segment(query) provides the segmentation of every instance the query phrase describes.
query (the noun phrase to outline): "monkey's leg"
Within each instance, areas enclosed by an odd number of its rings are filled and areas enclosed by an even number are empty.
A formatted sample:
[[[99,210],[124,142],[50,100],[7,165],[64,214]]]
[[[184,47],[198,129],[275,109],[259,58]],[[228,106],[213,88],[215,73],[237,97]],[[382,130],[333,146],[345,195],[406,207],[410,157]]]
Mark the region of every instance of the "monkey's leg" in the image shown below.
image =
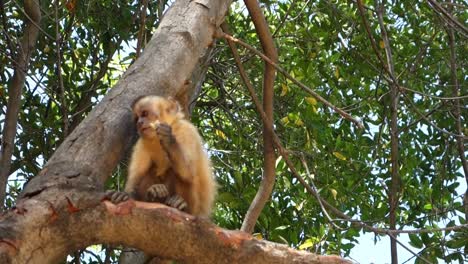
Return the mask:
[[[146,201],[151,202],[164,202],[169,195],[169,191],[166,185],[164,184],[154,184],[148,188],[146,192]]]
[[[168,206],[175,208],[182,211],[186,211],[188,209],[188,205],[186,201],[180,196],[176,194],[168,198],[167,199],[165,202]]]
[[[119,191],[108,190],[106,193],[105,198],[109,199],[112,203],[117,204],[126,201],[130,198],[130,195],[128,193]]]

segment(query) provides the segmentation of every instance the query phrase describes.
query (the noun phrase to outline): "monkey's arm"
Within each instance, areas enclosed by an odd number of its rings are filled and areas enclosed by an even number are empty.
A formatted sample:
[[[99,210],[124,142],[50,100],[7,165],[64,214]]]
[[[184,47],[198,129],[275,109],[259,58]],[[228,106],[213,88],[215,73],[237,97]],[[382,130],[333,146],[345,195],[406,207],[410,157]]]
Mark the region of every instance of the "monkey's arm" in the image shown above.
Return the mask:
[[[192,182],[196,168],[200,164],[197,164],[200,155],[206,155],[202,149],[202,141],[195,127],[185,120],[180,120],[172,127],[164,123],[159,124],[156,129],[156,131],[159,137],[164,150],[166,151],[175,171],[180,178],[182,180],[188,183]]]
[[[125,192],[132,194],[141,180],[146,174],[150,168],[151,164],[151,158],[149,153],[144,150],[143,144],[140,139],[136,144],[133,151],[131,158],[130,163],[128,170],[128,174],[127,181],[125,185]]]

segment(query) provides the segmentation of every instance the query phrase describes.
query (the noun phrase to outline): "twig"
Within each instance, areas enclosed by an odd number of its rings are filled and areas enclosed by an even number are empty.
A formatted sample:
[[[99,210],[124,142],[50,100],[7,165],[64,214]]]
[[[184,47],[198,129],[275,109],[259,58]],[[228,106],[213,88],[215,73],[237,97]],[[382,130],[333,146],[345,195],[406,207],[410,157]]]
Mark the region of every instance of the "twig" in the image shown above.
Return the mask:
[[[331,103],[325,99],[317,93],[293,77],[285,70],[272,61],[267,57],[263,54],[248,44],[228,34],[220,32],[221,36],[226,39],[239,44],[252,52],[260,57],[267,62],[272,65],[281,73],[295,84],[321,102],[332,109],[337,113],[347,120],[353,122],[358,128],[363,129],[364,127],[362,122],[353,117],[349,114]]]
[[[143,44],[143,36],[146,30],[146,15],[148,3],[148,0],[142,0],[142,5],[140,13],[140,28],[138,33],[137,44],[136,53],[136,57],[137,59],[140,55]]]
[[[59,0],[56,0],[54,6],[55,4],[55,12],[56,34],[56,46],[57,66],[58,86],[59,90],[60,102],[60,108],[62,113],[63,123],[63,139],[69,134],[69,125],[68,112],[66,103],[65,92],[64,88],[62,72],[61,67],[61,60],[62,56],[61,49],[62,44],[61,43],[60,26],[59,22],[58,13]]]
[[[323,213],[327,219],[332,225],[334,227],[339,230],[344,230],[344,229],[335,224],[333,220],[332,220],[322,202],[322,200],[319,194],[318,190],[314,184],[312,175],[311,175],[307,164],[304,157],[303,153],[300,154],[302,154],[300,157],[302,163],[310,180],[310,184],[312,188],[313,190],[314,188],[315,193],[314,193],[316,198],[319,203],[320,206]]]
[[[455,95],[452,97],[442,97],[431,95],[426,93],[420,92],[416,90],[408,88],[403,86],[399,86],[400,90],[403,90],[412,92],[418,94],[422,96],[436,99],[441,100],[453,100],[464,99],[468,98],[468,95],[461,95],[459,96]]]
[[[26,2],[24,3],[25,7],[24,9],[20,7],[17,1],[13,1],[17,7],[23,14],[31,24],[35,26],[39,31],[51,40],[53,40],[55,39],[44,30],[40,27],[39,23],[34,16],[34,15],[29,14],[29,13],[26,6],[27,3]],[[40,8],[38,11],[40,12]]]
[[[296,1],[293,1],[289,7],[286,13],[280,23],[276,28],[275,32],[272,35],[273,39],[274,38],[284,25],[292,10],[295,7]]]
[[[375,53],[383,68],[389,73],[389,69],[387,68],[385,63],[380,53],[374,38],[372,34],[371,30],[366,18],[365,13],[364,6],[362,2],[362,0],[358,0],[356,1],[361,18],[369,39],[371,43],[371,46]]]
[[[457,72],[458,68],[457,64],[457,60],[455,44],[455,36],[454,32],[452,28],[448,28],[448,32],[450,52],[450,65],[452,84],[453,82],[452,94],[454,97],[459,95],[460,91],[459,82],[458,83]],[[465,151],[464,143],[462,138],[457,137],[456,140],[457,145],[457,149],[459,154],[463,169],[466,182],[468,185],[468,162],[466,158]],[[460,100],[456,98],[453,102],[454,108],[452,112],[455,118],[456,130],[458,134],[462,135],[462,124],[460,110]],[[468,218],[468,205],[465,203],[465,219]],[[465,199],[468,199],[468,186],[465,192]],[[468,253],[468,248],[465,248],[465,253]]]
[[[438,13],[440,14],[447,19],[448,19],[449,23],[455,26],[454,28],[458,28],[457,32],[460,32],[465,38],[468,34],[468,28],[467,28],[461,23],[443,7],[436,1],[434,0],[427,0],[430,4],[429,6]]]
[[[468,136],[466,136],[463,134],[456,134],[439,127],[434,123],[423,113],[415,106],[411,99],[407,95],[403,94],[406,102],[410,105],[417,114],[431,126],[433,127],[440,132],[456,138],[467,139],[468,139]]]

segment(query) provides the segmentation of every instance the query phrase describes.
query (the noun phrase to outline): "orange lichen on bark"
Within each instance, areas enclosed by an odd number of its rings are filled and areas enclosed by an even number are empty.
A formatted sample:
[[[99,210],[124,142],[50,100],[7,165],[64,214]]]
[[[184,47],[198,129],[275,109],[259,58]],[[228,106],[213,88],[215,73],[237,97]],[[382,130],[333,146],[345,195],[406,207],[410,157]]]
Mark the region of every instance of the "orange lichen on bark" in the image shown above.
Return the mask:
[[[19,247],[19,242],[15,240],[0,238],[0,251],[7,251],[10,256],[14,256],[17,252]]]
[[[222,229],[218,227],[215,227],[214,230],[215,233],[222,242],[224,245],[232,247],[237,249],[238,248],[244,243],[242,242],[248,241],[252,239],[252,236],[244,232],[240,231],[227,231]]]
[[[66,197],[67,203],[67,208],[70,213],[74,213],[80,211],[80,209],[76,207],[68,197]]]

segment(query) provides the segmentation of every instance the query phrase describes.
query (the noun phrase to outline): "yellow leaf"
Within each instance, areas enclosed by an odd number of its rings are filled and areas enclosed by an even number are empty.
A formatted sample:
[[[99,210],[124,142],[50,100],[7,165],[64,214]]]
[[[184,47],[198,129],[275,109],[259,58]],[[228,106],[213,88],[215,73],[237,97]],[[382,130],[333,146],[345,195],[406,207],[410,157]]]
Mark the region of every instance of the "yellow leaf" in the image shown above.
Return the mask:
[[[281,97],[285,95],[286,95],[289,90],[288,86],[286,84],[282,84],[282,90],[280,95]]]
[[[215,132],[215,134],[225,140],[227,139],[226,135],[220,130],[216,129]]]
[[[313,97],[306,97],[305,100],[306,102],[313,106],[317,105],[317,100]]]
[[[263,237],[261,233],[254,233],[252,236],[257,239],[262,240],[263,240]]]
[[[334,75],[337,79],[340,77],[340,74],[338,66],[335,70]]]
[[[287,125],[290,121],[288,117],[289,116],[286,116],[280,120],[284,125]]]
[[[295,120],[294,124],[298,126],[303,126],[304,124],[304,122],[299,118]]]
[[[307,239],[303,244],[299,245],[299,249],[303,250],[308,248],[313,247],[314,244],[312,240],[311,239]]]
[[[344,161],[345,160],[347,159],[344,155],[339,152],[335,152],[337,151],[333,152],[333,155],[337,158]]]
[[[334,198],[335,201],[337,196],[337,191],[334,189],[330,189],[330,191],[332,194]]]
[[[384,41],[381,40],[379,43],[380,48],[383,49],[385,48],[385,44]]]

